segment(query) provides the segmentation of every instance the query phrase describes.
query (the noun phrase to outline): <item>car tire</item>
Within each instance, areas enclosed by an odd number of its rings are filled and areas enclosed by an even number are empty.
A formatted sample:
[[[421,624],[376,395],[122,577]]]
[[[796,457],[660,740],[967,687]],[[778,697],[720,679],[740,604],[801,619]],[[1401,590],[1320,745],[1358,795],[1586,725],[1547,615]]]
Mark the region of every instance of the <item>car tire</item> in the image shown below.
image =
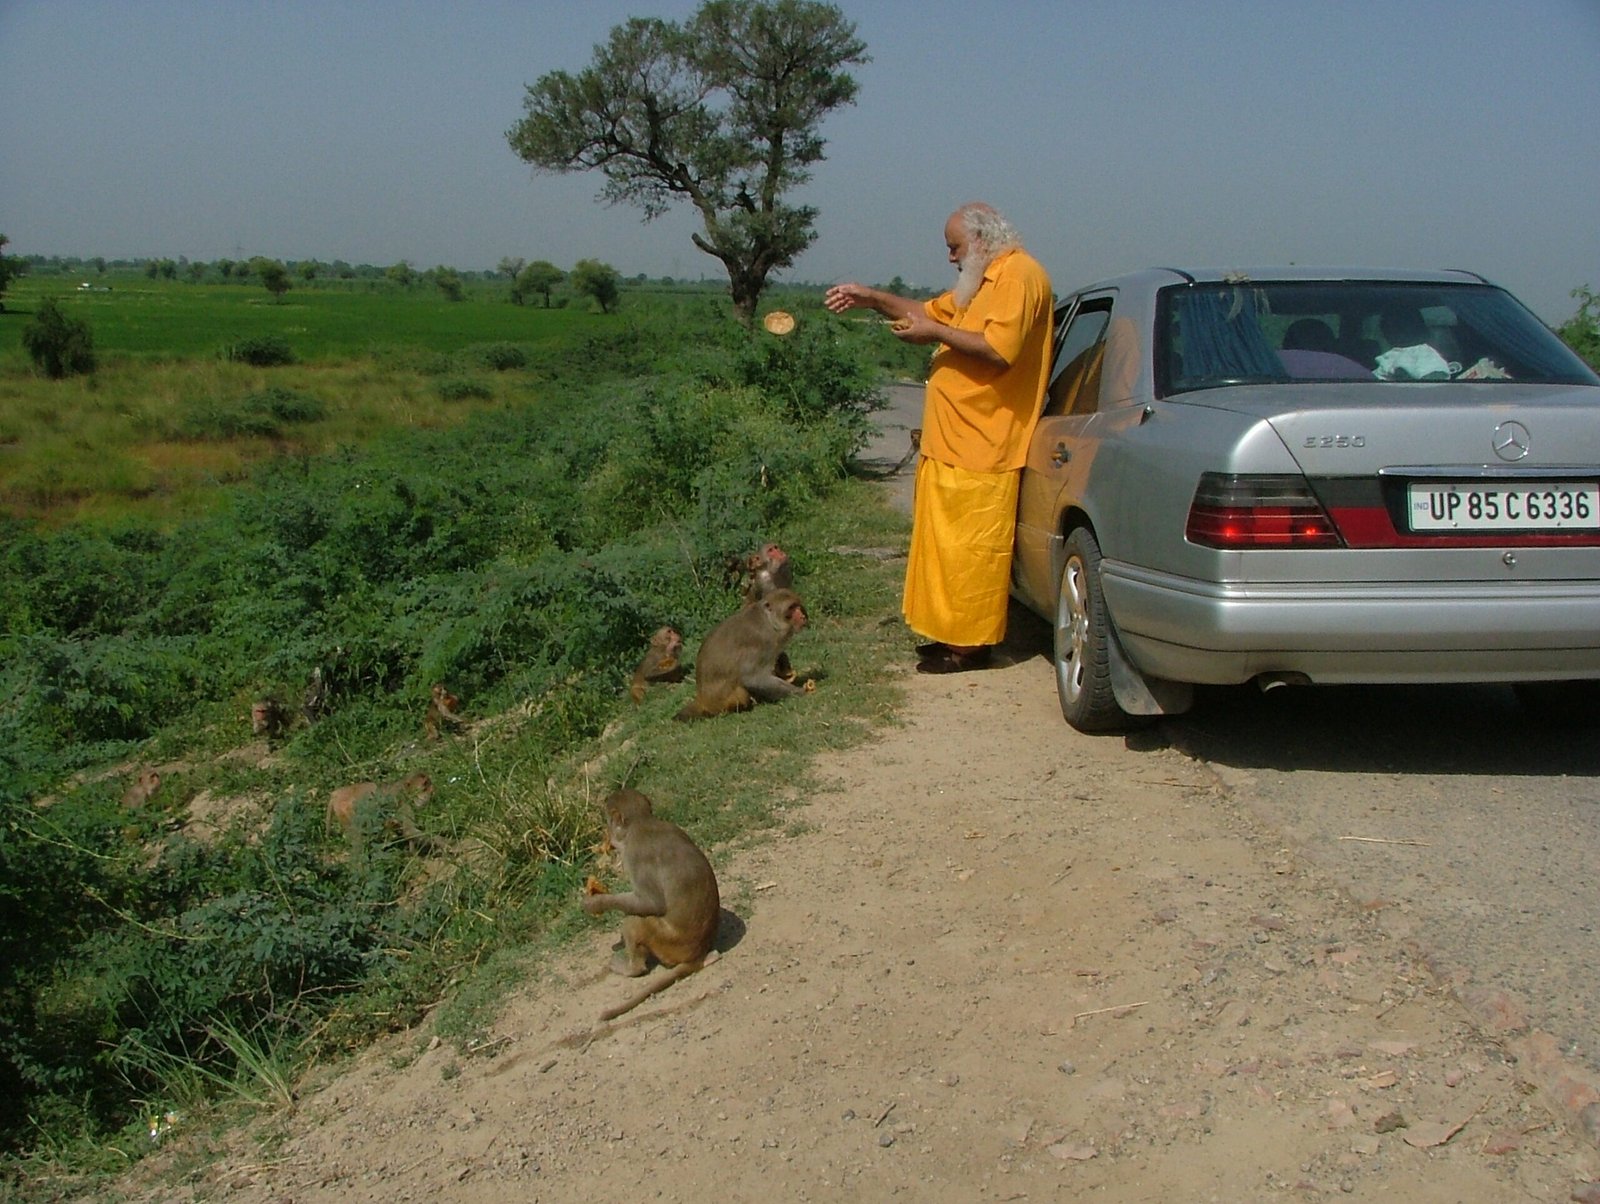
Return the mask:
[[[1600,681],[1592,680],[1559,681],[1518,683],[1512,688],[1520,705],[1529,716],[1552,727],[1572,728],[1592,726],[1600,722]]]
[[[1101,554],[1095,535],[1084,526],[1071,531],[1064,544],[1065,558],[1058,588],[1054,626],[1054,670],[1061,708],[1067,723],[1088,734],[1123,730],[1132,725],[1132,719],[1118,706],[1113,689],[1109,666],[1111,630],[1101,585]]]

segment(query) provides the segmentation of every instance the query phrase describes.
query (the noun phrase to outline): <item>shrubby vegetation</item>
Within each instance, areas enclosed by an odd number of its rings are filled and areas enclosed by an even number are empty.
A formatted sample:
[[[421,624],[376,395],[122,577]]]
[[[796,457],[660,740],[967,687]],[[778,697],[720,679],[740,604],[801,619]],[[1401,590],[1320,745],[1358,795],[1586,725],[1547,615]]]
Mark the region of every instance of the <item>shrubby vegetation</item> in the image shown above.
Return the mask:
[[[787,342],[683,306],[647,321],[608,321],[527,363],[542,401],[485,412],[450,430],[402,431],[328,456],[279,459],[210,515],[162,530],[132,521],[55,529],[9,520],[0,531],[0,1144],[74,1151],[80,1165],[146,1147],[149,1112],[198,1106],[217,1091],[282,1098],[300,1065],[416,1019],[469,964],[565,920],[597,829],[585,800],[563,795],[558,767],[623,712],[621,685],[651,630],[664,621],[701,632],[732,603],[721,574],[726,555],[813,520],[865,436],[877,375],[841,321],[808,322]],[[426,863],[409,844],[373,838],[359,858],[324,831],[320,804],[327,787],[425,765],[447,800],[423,821],[449,852]],[[223,438],[306,420],[322,403],[276,387],[183,411],[189,438]],[[296,703],[314,676],[327,692],[320,718],[294,726],[272,758],[238,759],[250,700],[268,694]],[[422,699],[442,679],[500,726],[467,753],[418,741]],[[117,802],[135,766],[161,764],[162,790],[134,811]],[[461,358],[517,372],[517,348],[491,343]],[[192,813],[208,798],[233,804],[203,824]],[[816,583],[818,616],[847,604]],[[709,804],[707,839],[728,819]],[[855,602],[870,612],[888,602],[870,593]]]
[[[38,369],[51,379],[61,379],[72,375],[92,373],[96,365],[92,331],[86,321],[65,315],[55,299],[46,299],[39,306],[33,319],[22,331],[22,344]]]
[[[1577,312],[1557,329],[1557,334],[1591,367],[1600,372],[1600,297],[1588,286],[1573,289],[1572,296],[1580,302]]]
[[[228,360],[260,367],[278,366],[293,363],[296,358],[287,339],[278,335],[259,335],[238,340],[225,348],[224,355]]]

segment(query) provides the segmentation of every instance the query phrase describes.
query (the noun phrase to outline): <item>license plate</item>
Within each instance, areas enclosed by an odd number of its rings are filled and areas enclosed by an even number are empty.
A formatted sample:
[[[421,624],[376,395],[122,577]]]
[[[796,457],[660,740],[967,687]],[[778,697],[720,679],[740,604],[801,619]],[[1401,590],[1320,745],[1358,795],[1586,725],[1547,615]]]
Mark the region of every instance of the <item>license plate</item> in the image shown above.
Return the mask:
[[[1536,484],[1492,486],[1476,483],[1414,483],[1407,487],[1411,531],[1501,531],[1600,530],[1600,485],[1588,482],[1549,482]]]

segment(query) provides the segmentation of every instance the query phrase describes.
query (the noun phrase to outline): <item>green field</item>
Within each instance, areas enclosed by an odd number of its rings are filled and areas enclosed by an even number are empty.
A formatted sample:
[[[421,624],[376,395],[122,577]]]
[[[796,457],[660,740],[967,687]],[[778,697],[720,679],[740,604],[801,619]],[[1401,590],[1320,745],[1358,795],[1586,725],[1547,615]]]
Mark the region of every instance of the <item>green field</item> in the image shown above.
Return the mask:
[[[460,302],[447,302],[435,289],[382,287],[358,291],[312,288],[293,289],[276,300],[258,286],[151,281],[140,277],[117,278],[81,291],[69,277],[23,277],[12,284],[5,297],[6,313],[0,315],[0,367],[24,366],[19,332],[40,298],[53,295],[69,315],[89,321],[99,352],[162,359],[212,355],[240,338],[277,334],[287,340],[303,360],[318,360],[370,354],[397,347],[448,353],[475,342],[507,341],[536,343],[553,340],[592,317],[580,306],[547,309],[509,304],[503,289],[477,289]]]

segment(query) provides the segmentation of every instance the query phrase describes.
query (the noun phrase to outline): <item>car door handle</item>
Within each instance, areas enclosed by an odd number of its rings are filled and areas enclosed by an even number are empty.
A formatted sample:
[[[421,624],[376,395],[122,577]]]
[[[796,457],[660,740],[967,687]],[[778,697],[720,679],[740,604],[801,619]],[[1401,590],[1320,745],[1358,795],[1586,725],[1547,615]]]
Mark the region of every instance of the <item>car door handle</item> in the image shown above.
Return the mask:
[[[1065,442],[1058,442],[1051,457],[1053,463],[1059,466],[1065,464],[1070,458],[1071,454]]]

